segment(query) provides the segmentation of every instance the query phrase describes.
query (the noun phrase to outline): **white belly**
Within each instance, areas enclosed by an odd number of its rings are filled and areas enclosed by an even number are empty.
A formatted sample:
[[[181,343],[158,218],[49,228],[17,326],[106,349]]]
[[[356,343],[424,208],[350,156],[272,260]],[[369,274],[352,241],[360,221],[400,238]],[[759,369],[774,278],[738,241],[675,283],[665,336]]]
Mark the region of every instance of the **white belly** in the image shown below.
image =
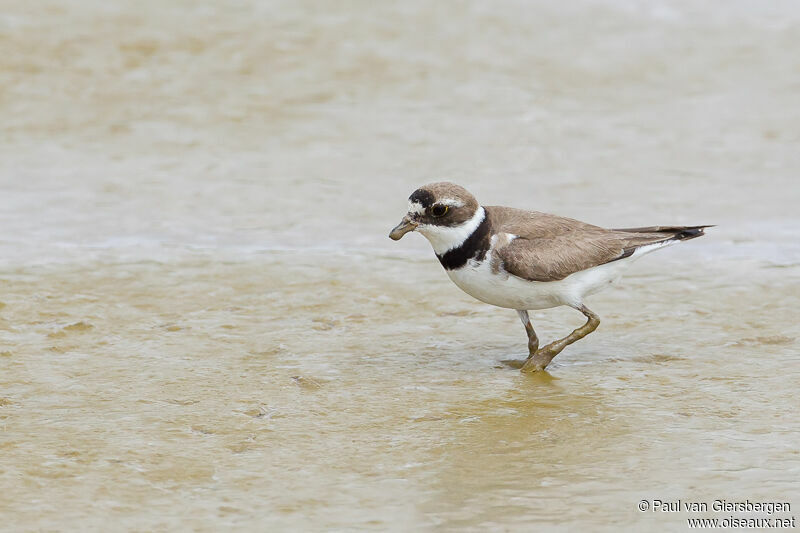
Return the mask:
[[[572,274],[561,280],[548,282],[528,281],[502,271],[495,273],[491,271],[490,252],[480,264],[470,260],[465,266],[457,270],[447,271],[449,277],[463,291],[477,299],[489,304],[510,309],[527,310],[543,309],[565,305],[575,307],[581,305],[585,296],[595,293],[615,282],[637,254],[621,260],[615,261]]]

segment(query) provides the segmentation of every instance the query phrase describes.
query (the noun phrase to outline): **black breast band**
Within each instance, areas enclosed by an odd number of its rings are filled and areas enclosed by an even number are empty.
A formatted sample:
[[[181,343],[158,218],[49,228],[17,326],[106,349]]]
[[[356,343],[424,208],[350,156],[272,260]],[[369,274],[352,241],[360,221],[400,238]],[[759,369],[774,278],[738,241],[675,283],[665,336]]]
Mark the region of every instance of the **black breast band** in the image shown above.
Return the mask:
[[[448,251],[441,255],[437,254],[437,257],[444,268],[448,270],[453,270],[463,267],[469,259],[483,260],[490,246],[490,237],[491,223],[490,225],[488,214],[484,212],[484,217],[481,223],[469,237],[459,246]]]

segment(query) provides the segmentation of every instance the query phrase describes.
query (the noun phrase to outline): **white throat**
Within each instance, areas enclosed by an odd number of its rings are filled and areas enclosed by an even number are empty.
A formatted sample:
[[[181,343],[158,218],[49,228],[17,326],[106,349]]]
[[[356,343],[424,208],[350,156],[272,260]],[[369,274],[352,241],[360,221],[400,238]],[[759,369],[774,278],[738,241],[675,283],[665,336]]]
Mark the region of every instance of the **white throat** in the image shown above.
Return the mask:
[[[478,227],[484,219],[486,215],[483,207],[479,206],[474,215],[468,220],[457,226],[420,225],[416,230],[428,239],[437,255],[441,255],[452,249],[461,245]]]

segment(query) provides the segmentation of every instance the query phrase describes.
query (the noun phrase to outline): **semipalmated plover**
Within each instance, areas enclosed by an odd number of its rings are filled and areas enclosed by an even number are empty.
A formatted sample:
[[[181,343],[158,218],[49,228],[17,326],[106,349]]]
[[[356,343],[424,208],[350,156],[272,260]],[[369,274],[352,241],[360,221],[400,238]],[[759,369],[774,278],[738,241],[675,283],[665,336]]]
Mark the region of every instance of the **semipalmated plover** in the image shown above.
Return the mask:
[[[549,214],[498,206],[481,206],[471,194],[461,186],[447,182],[427,184],[413,192],[409,198],[408,212],[388,236],[397,241],[410,231],[417,231],[426,237],[451,280],[466,293],[488,304],[516,310],[527,332],[529,356],[521,365],[522,372],[542,371],[564,348],[594,331],[600,323],[599,317],[585,306],[583,298],[611,285],[632,261],[647,253],[674,243],[702,236],[707,226],[659,226],[618,229],[606,229],[576,220]],[[563,306],[570,306],[587,316],[587,322],[565,337],[540,348],[538,338],[529,320],[528,311]]]

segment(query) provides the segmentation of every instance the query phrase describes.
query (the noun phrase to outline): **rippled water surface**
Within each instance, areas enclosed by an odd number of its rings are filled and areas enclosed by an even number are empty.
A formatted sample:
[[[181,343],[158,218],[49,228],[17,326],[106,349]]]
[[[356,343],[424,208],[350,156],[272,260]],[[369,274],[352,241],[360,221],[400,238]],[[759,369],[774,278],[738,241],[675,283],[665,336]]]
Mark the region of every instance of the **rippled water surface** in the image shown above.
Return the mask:
[[[65,2],[0,2],[0,440],[0,527],[12,530],[599,530],[685,530],[687,515],[639,512],[641,499],[789,501],[800,510],[800,424],[796,416],[800,378],[800,185],[800,11],[791,2],[702,4],[607,1],[471,3],[271,2]],[[602,321],[598,331],[563,352],[544,375],[522,375],[499,362],[525,355],[525,334],[514,313],[474,301],[450,283],[423,238],[412,234],[395,244],[386,237],[416,186],[442,177],[464,184],[483,202],[539,209],[614,227],[659,224],[718,224],[706,237],[647,256],[632,267],[621,285],[589,299]],[[571,309],[532,312],[538,335],[546,342],[582,323]]]

